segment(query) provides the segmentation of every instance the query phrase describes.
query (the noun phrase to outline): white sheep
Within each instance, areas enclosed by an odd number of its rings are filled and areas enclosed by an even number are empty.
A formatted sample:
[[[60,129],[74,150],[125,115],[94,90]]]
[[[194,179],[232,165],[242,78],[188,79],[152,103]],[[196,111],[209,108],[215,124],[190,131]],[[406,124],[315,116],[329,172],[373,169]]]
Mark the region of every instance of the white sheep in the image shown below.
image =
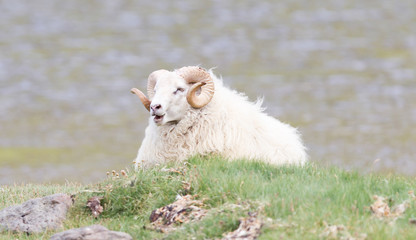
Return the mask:
[[[172,161],[183,161],[195,155],[216,154],[231,160],[240,159],[248,159],[264,161],[275,165],[288,164],[303,165],[307,160],[307,155],[298,131],[294,128],[264,113],[261,99],[254,103],[249,101],[245,95],[229,89],[223,85],[222,80],[217,78],[211,71],[207,71],[199,67],[191,66],[172,71],[160,70],[154,72],[149,75],[147,89],[149,99],[139,90],[134,87],[131,91],[139,96],[143,104],[150,113],[149,124],[145,132],[145,137],[138,152],[134,168],[147,167]]]

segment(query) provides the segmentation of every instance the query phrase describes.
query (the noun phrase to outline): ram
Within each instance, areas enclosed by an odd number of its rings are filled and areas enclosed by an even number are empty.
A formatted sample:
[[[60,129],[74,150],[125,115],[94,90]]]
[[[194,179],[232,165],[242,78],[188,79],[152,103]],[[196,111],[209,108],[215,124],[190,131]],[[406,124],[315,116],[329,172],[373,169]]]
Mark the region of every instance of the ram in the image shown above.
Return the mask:
[[[149,124],[145,131],[145,137],[139,149],[135,164],[136,169],[173,161],[183,161],[194,155],[202,155],[215,154],[231,160],[246,159],[264,161],[275,165],[292,164],[303,165],[307,160],[307,155],[299,133],[296,129],[264,113],[261,106],[262,100],[255,102],[250,102],[244,94],[239,93],[224,86],[221,79],[217,78],[213,73],[197,66],[188,66],[173,71],[161,70],[155,71],[149,75],[147,86],[148,99],[137,87],[130,90],[138,96],[145,107],[150,113]]]

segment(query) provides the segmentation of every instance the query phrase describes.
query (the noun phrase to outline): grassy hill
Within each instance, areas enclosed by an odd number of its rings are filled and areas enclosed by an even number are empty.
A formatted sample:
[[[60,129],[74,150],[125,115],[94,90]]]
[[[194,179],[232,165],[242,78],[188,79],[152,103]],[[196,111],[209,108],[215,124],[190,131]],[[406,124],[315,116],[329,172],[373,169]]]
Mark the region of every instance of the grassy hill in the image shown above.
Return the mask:
[[[240,161],[229,162],[217,157],[194,157],[185,163],[162,166],[146,171],[135,172],[126,170],[126,174],[119,172],[110,173],[108,179],[99,183],[86,186],[69,183],[65,185],[40,185],[4,186],[0,188],[0,209],[14,204],[18,204],[32,198],[60,192],[76,194],[76,201],[64,225],[64,229],[75,228],[95,224],[102,224],[111,230],[127,232],[135,239],[216,239],[238,228],[241,219],[254,214],[262,223],[260,239],[413,239],[416,234],[416,225],[411,223],[416,216],[416,202],[412,191],[416,189],[416,179],[402,176],[362,175],[356,172],[349,172],[336,168],[327,168],[309,164],[304,167],[277,167],[258,162]],[[174,230],[163,232],[150,222],[149,218],[153,210],[174,202],[178,195],[190,195],[204,211],[202,219],[183,224],[172,224]],[[97,218],[93,217],[89,209],[85,207],[87,200],[93,196],[102,196],[103,213]],[[0,239],[47,239],[56,232],[50,231],[43,234],[33,235],[6,233],[0,233]],[[373,212],[380,202],[386,203],[382,207],[390,207],[377,217]],[[384,197],[385,201],[376,202],[374,196]]]

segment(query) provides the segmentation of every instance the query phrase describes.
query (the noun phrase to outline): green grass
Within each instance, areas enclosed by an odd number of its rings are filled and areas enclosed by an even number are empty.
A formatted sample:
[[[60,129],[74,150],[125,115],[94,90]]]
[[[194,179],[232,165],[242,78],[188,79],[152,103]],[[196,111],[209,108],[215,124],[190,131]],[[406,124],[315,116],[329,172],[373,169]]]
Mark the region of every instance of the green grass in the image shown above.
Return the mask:
[[[75,205],[71,210],[64,225],[65,229],[80,227],[93,224],[101,224],[112,230],[126,232],[132,235],[134,239],[188,239],[192,237],[199,239],[210,239],[221,238],[223,234],[238,228],[239,218],[247,216],[248,212],[257,212],[266,221],[259,239],[321,239],[327,225],[343,225],[352,237],[367,235],[367,239],[413,239],[416,234],[416,226],[409,224],[409,220],[416,217],[416,200],[410,201],[410,206],[402,216],[395,221],[378,219],[372,216],[369,208],[373,201],[372,195],[379,195],[389,198],[391,206],[409,199],[408,191],[416,189],[416,182],[414,178],[389,175],[361,175],[355,172],[349,172],[336,168],[325,168],[312,163],[302,167],[277,167],[258,162],[240,161],[229,162],[216,157],[203,158],[196,157],[189,160],[187,164],[170,165],[181,173],[161,171],[162,167],[135,173],[130,172],[128,177],[110,178],[98,184],[84,186],[72,184],[63,185],[31,185],[4,187],[0,188],[0,208],[23,202],[31,198],[59,192],[77,193]],[[168,234],[160,233],[147,228],[152,210],[173,202],[177,194],[197,194],[199,199],[204,199],[205,208],[211,210],[201,221],[188,224]],[[88,198],[96,195],[103,196],[104,213],[95,220],[84,206]],[[51,231],[40,235],[30,235],[10,233],[0,233],[0,239],[47,239],[56,232]],[[191,189],[184,188],[184,182],[190,183]],[[242,208],[233,208],[236,204]]]

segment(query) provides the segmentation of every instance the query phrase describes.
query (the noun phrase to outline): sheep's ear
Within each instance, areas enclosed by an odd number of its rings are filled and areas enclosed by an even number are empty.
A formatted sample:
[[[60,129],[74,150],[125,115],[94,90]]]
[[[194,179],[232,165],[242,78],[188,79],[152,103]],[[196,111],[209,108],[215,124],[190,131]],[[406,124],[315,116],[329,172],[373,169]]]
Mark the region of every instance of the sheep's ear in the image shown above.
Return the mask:
[[[136,88],[132,88],[131,91],[131,93],[136,94],[139,98],[147,110],[150,111],[150,105],[151,101],[145,96],[145,94]]]

